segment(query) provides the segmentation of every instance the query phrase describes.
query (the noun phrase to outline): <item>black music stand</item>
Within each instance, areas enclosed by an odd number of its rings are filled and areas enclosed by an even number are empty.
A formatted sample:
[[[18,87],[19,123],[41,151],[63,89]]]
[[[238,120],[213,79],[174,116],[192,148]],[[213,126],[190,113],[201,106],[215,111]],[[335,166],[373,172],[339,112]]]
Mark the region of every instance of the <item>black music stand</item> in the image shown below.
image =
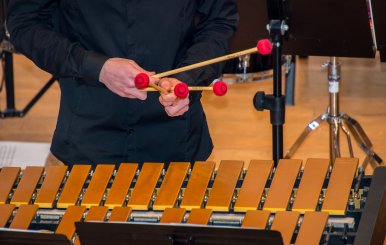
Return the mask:
[[[306,56],[332,56],[328,66],[328,77],[330,85],[335,89],[330,90],[330,102],[329,111],[311,122],[284,157],[290,158],[309,133],[319,126],[322,121],[330,124],[330,157],[332,161],[340,155],[339,131],[343,130],[347,137],[351,156],[353,155],[350,136],[351,134],[367,156],[364,163],[374,161],[381,163],[382,159],[372,151],[372,144],[358,122],[344,113],[339,112],[339,95],[340,65],[336,57],[352,57],[375,58],[375,49],[369,22],[369,16],[366,1],[360,0],[328,0],[318,1],[298,0],[294,1],[258,0],[262,8],[267,8],[268,16],[261,16],[269,23],[271,38],[276,33],[279,45],[281,44],[280,39],[286,37],[282,44],[282,50],[283,54]],[[274,126],[272,108],[277,111],[286,110],[278,102],[274,103],[281,96],[280,88],[274,91],[274,99],[265,96],[263,92],[257,92],[254,101],[257,110],[271,109],[271,122]],[[277,156],[282,157],[280,150],[282,144],[279,133],[277,133]],[[277,88],[281,85],[279,73],[277,73],[277,84]],[[277,23],[273,32],[271,27],[275,27],[272,23]],[[282,114],[275,113],[277,118]],[[279,58],[275,58],[276,64]],[[279,31],[282,32],[279,38]],[[278,126],[281,126],[279,121]]]
[[[266,245],[282,245],[283,243],[280,232],[275,231],[252,229],[245,229],[226,227],[203,226],[178,224],[179,225],[167,224],[133,223],[80,222],[76,222],[76,231],[80,239],[81,245],[95,245],[110,244],[119,245],[123,244],[144,245],[176,245],[180,244],[191,245],[207,245],[211,244],[234,245],[249,245],[253,244]]]
[[[6,103],[6,107],[4,111],[0,111],[0,118],[17,117],[24,117],[29,111],[53,84],[58,79],[54,76],[46,82],[46,83],[31,100],[21,111],[16,109],[15,102],[14,70],[13,69],[13,53],[15,53],[14,48],[9,39],[9,37],[6,32],[5,24],[7,7],[8,0],[0,0],[1,11],[0,16],[0,55],[2,66],[5,85]],[[2,81],[0,81],[0,92],[2,91],[3,85]]]
[[[49,233],[43,232],[38,232],[22,230],[18,230],[2,229],[0,227],[0,244],[9,245],[71,245],[71,243],[64,234],[57,234],[50,232]]]
[[[379,50],[380,54],[380,58],[381,62],[386,62],[386,14],[385,16],[386,8],[386,2],[384,1],[378,1],[372,0],[368,3],[370,3],[369,7],[373,10],[373,23],[372,23],[375,30],[376,35],[375,36],[377,44],[377,49]]]

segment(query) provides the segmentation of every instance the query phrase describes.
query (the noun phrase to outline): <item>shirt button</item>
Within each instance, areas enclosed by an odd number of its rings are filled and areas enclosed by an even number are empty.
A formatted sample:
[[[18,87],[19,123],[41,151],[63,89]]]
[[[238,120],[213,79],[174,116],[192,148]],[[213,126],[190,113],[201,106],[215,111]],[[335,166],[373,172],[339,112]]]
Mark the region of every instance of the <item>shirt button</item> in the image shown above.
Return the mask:
[[[127,130],[127,135],[130,135],[134,133],[134,129],[132,128],[131,128]]]

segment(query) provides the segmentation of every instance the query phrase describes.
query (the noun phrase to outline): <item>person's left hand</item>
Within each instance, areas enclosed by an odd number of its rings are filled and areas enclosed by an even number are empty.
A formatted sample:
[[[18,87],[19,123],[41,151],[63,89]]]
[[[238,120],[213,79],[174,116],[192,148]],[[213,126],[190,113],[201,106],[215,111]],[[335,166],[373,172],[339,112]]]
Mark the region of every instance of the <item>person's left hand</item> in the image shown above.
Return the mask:
[[[159,81],[158,85],[162,87],[167,91],[170,93],[166,94],[161,94],[159,98],[160,103],[163,105],[168,116],[172,117],[184,115],[183,114],[188,111],[189,107],[189,96],[186,96],[188,97],[182,99],[175,96],[173,89],[174,85],[181,82],[181,81],[178,80],[173,78],[163,78]]]

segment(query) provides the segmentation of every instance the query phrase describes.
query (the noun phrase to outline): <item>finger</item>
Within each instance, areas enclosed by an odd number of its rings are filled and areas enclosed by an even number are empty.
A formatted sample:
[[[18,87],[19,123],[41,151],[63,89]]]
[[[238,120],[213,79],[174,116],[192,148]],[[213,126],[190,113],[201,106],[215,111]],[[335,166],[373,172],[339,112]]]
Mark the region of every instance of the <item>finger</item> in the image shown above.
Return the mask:
[[[189,104],[187,104],[187,105],[183,107],[174,114],[176,116],[180,116],[187,112],[189,109]]]
[[[167,111],[165,108],[165,110],[168,115],[169,116],[171,117],[180,116],[187,112],[189,108],[189,105],[188,105],[184,107],[183,106],[180,110],[176,111],[173,111],[168,109]],[[170,108],[169,106],[168,108]]]
[[[173,105],[166,107],[165,108],[165,109],[169,115],[177,115],[183,111],[183,113],[187,111],[189,105],[189,101],[188,99],[185,99],[181,100],[177,100]]]
[[[175,100],[171,101],[165,101],[161,95],[159,98],[159,101],[161,104],[162,105],[165,107],[173,105],[174,101]]]
[[[145,92],[137,90],[139,89],[133,88],[127,88],[123,91],[125,92],[125,97],[129,98],[133,98],[133,97],[141,100],[145,100],[147,97],[147,93]]]
[[[148,71],[147,71],[140,66],[134,61],[133,60],[129,60],[130,65],[135,69],[138,70],[139,73],[148,73]]]
[[[170,80],[166,78],[167,79],[161,79],[159,82],[159,86],[163,88],[168,91],[171,91],[173,85],[171,81]]]

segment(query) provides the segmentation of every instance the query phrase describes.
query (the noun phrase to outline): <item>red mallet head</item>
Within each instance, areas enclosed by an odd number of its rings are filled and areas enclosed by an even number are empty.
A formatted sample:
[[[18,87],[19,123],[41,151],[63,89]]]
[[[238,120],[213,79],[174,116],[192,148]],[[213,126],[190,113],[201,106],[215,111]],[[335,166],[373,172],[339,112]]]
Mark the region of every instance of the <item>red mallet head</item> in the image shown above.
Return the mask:
[[[149,85],[150,79],[148,75],[144,73],[140,73],[138,74],[137,74],[134,80],[135,84],[136,87],[140,89],[147,88]]]
[[[189,92],[188,84],[187,86],[186,84],[181,82],[182,83],[177,83],[174,87],[174,95],[175,93],[176,97],[181,98],[186,98],[188,96]]]
[[[218,81],[213,84],[213,90],[214,94],[218,96],[222,96],[226,94],[227,92],[227,84],[225,82],[221,81]]]
[[[271,42],[267,39],[263,39],[263,40],[258,41],[257,46],[258,53],[260,53],[262,55],[266,55],[270,54],[272,50],[272,46]]]

